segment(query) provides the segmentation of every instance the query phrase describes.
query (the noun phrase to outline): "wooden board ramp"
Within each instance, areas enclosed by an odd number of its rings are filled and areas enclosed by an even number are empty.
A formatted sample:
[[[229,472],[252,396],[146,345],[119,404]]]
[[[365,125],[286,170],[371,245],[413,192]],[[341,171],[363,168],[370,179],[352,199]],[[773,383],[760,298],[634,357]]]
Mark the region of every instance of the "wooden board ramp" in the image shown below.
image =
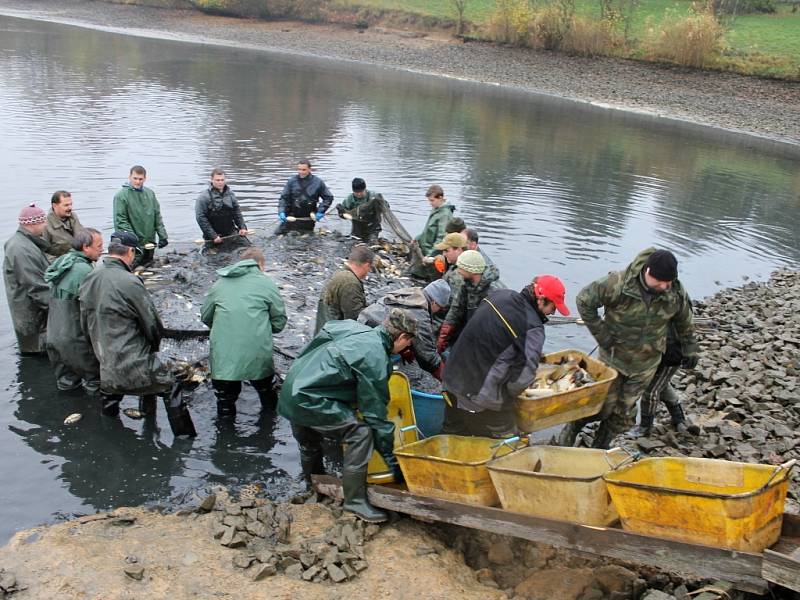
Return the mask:
[[[687,543],[639,534],[612,527],[596,527],[508,512],[498,508],[476,506],[416,495],[394,487],[371,485],[367,487],[369,501],[376,507],[405,514],[425,520],[446,523],[547,544],[556,547],[657,568],[661,570],[703,578],[726,580],[742,591],[760,594],[767,593],[769,583],[774,583],[800,592],[800,519],[797,515],[785,514],[781,540],[762,554],[749,553]],[[342,498],[341,481],[334,477],[316,474],[312,479],[316,492],[338,499]]]

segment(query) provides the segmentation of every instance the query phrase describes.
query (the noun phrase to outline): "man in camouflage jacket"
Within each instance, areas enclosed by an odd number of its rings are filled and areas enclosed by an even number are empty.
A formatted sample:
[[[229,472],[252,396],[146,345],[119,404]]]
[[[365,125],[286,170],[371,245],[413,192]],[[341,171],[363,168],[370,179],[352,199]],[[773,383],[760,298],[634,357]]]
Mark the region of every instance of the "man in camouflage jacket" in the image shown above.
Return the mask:
[[[693,368],[697,362],[697,346],[695,340],[691,302],[677,275],[677,261],[670,251],[648,248],[640,253],[625,270],[611,273],[584,287],[576,298],[579,313],[598,343],[600,360],[617,370],[619,374],[611,388],[603,408],[598,416],[568,424],[558,438],[561,445],[572,445],[577,435],[588,421],[599,418],[601,422],[594,439],[593,448],[607,448],[614,437],[632,425],[636,402],[654,376],[666,347],[668,327],[672,324],[682,349],[685,368]],[[605,310],[602,317],[597,313],[601,306]]]

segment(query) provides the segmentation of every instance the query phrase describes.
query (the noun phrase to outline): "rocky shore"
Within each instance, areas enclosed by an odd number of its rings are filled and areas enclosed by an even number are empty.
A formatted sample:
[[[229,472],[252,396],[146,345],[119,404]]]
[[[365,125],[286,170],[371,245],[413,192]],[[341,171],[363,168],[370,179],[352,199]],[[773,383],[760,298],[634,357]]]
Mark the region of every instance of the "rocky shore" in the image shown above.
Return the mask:
[[[0,0],[0,13],[101,28],[122,33],[251,48],[363,63],[490,84],[626,111],[615,117],[642,113],[653,120],[677,126],[691,124],[711,126],[710,132],[735,143],[766,148],[788,156],[800,156],[800,84],[706,71],[697,71],[624,60],[575,58],[556,53],[511,48],[485,43],[463,43],[443,34],[423,34],[374,28],[361,32],[340,26],[285,22],[268,22],[209,16],[193,11],[113,4],[94,0]],[[731,132],[745,132],[756,137],[731,137]]]

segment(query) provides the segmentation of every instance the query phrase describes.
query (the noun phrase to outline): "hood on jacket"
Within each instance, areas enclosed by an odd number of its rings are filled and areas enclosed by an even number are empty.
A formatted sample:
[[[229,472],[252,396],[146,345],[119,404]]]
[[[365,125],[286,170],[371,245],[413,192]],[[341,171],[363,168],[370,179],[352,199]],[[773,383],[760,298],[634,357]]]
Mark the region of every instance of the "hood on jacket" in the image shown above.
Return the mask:
[[[122,186],[123,189],[129,189],[136,192],[142,192],[144,189],[144,185],[140,188],[135,188],[129,183],[131,182],[124,182]]]
[[[47,269],[44,274],[44,281],[49,284],[55,284],[74,266],[76,262],[87,262],[90,260],[81,252],[71,248],[67,253],[57,258]]]
[[[250,273],[254,268],[260,272],[259,264],[253,259],[244,259],[232,265],[217,270],[216,273],[221,277],[239,277]]]
[[[387,293],[384,297],[384,302],[387,306],[397,306],[405,308],[421,308],[428,309],[428,301],[421,288],[415,287],[403,288]]]

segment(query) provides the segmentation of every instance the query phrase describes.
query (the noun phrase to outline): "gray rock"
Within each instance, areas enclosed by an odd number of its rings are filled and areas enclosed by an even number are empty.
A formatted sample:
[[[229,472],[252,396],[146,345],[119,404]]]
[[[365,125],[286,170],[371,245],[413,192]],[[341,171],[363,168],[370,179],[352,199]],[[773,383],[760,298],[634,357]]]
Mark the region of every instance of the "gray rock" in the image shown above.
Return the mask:
[[[326,565],[325,567],[329,576],[334,583],[341,583],[347,579],[345,572],[334,564],[331,563]]]
[[[210,494],[204,498],[198,506],[198,510],[202,512],[209,512],[213,510],[215,506],[216,502],[216,494]]]
[[[252,580],[257,581],[276,575],[277,571],[276,567],[273,565],[257,565],[253,571]]]
[[[125,575],[132,579],[137,580],[142,580],[144,576],[144,569],[141,565],[135,564],[127,565],[123,568]]]

